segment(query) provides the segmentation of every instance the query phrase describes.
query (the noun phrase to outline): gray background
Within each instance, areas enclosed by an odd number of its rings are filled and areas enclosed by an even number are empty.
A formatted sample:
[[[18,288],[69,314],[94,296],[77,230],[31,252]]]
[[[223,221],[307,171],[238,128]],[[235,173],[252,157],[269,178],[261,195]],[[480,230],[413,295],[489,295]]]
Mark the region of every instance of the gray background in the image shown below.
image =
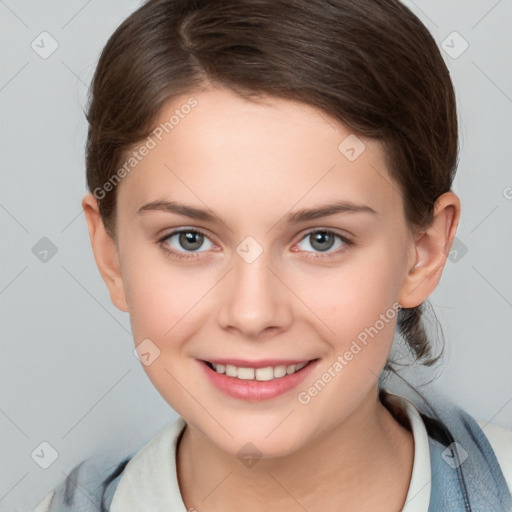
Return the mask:
[[[55,0],[43,2],[0,0],[2,62],[0,80],[2,165],[0,203],[2,238],[0,285],[1,322],[0,399],[0,511],[30,509],[82,459],[111,447],[122,450],[148,439],[176,415],[149,382],[134,354],[128,316],[114,308],[94,263],[80,201],[86,191],[83,158],[87,124],[83,113],[88,88],[100,50],[117,25],[140,4],[134,1]],[[475,416],[512,429],[512,269],[512,175],[510,167],[512,112],[512,46],[510,30],[511,0],[418,0],[404,2],[422,19],[437,40],[453,77],[458,99],[461,134],[461,159],[454,190],[461,198],[462,215],[455,247],[439,286],[430,299],[445,334],[447,349],[443,364],[425,374],[428,380],[439,376],[433,385]],[[59,454],[48,470],[40,466],[51,451],[43,446],[44,456],[30,456],[46,440]],[[46,30],[59,46],[47,59],[39,55],[52,49],[50,36],[39,36]],[[47,239],[51,241],[57,252],[53,254]]]

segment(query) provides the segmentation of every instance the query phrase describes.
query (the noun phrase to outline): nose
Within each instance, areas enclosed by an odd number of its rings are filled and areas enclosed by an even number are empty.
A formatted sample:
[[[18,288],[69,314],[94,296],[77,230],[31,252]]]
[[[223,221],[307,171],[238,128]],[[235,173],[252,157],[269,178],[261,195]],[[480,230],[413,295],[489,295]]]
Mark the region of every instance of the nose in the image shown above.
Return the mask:
[[[276,269],[274,269],[268,257],[268,253],[264,251],[253,262],[248,262],[237,254],[234,255],[234,267],[225,280],[220,290],[218,316],[219,325],[225,330],[230,331],[248,339],[256,340],[271,332],[275,334],[288,328],[292,321],[292,305],[293,295]]]

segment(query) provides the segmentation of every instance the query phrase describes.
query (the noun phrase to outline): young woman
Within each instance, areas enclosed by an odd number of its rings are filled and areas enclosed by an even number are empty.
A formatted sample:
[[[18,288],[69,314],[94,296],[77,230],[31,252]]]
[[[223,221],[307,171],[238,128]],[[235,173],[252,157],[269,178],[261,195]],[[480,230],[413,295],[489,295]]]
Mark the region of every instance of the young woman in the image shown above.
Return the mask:
[[[458,139],[455,97],[449,73],[433,38],[418,19],[397,0],[222,0],[149,0],[119,26],[104,48],[93,81],[88,112],[87,177],[90,193],[82,200],[96,262],[116,307],[130,314],[135,345],[147,376],[180,418],[114,467],[88,459],[42,502],[38,510],[51,511],[321,511],[512,511],[511,482],[512,433],[491,425],[484,426],[453,404],[389,393],[381,378],[394,368],[389,356],[397,332],[405,340],[418,363],[430,364],[436,360],[422,323],[422,307],[439,282],[460,218],[460,202],[451,189],[457,163]]]

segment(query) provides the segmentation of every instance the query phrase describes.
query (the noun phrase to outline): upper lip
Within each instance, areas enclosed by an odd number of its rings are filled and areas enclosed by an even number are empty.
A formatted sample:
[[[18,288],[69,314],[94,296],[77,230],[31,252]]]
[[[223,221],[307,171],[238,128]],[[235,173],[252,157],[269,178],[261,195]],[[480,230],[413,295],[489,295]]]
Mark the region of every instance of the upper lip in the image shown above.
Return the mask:
[[[204,359],[203,361],[214,364],[231,365],[244,368],[255,368],[255,369],[268,367],[297,365],[297,364],[310,362],[312,359],[293,359],[295,360],[287,359],[269,359],[254,361],[250,361],[241,359],[223,358],[221,359],[214,358],[210,359]]]

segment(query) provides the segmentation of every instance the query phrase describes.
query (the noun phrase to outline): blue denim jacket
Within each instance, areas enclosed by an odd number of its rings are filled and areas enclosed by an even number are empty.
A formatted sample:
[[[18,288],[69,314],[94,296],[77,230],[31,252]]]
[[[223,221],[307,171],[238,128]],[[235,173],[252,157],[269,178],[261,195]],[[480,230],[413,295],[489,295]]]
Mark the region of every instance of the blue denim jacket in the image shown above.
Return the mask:
[[[427,403],[410,399],[420,413],[425,424],[429,439],[432,479],[429,512],[512,512],[512,498],[495,455],[487,438],[472,416],[452,403],[437,395]],[[56,489],[49,512],[108,512],[115,492],[128,460],[139,450],[137,448],[116,464],[107,464],[100,458],[89,459],[75,468],[64,482]]]

